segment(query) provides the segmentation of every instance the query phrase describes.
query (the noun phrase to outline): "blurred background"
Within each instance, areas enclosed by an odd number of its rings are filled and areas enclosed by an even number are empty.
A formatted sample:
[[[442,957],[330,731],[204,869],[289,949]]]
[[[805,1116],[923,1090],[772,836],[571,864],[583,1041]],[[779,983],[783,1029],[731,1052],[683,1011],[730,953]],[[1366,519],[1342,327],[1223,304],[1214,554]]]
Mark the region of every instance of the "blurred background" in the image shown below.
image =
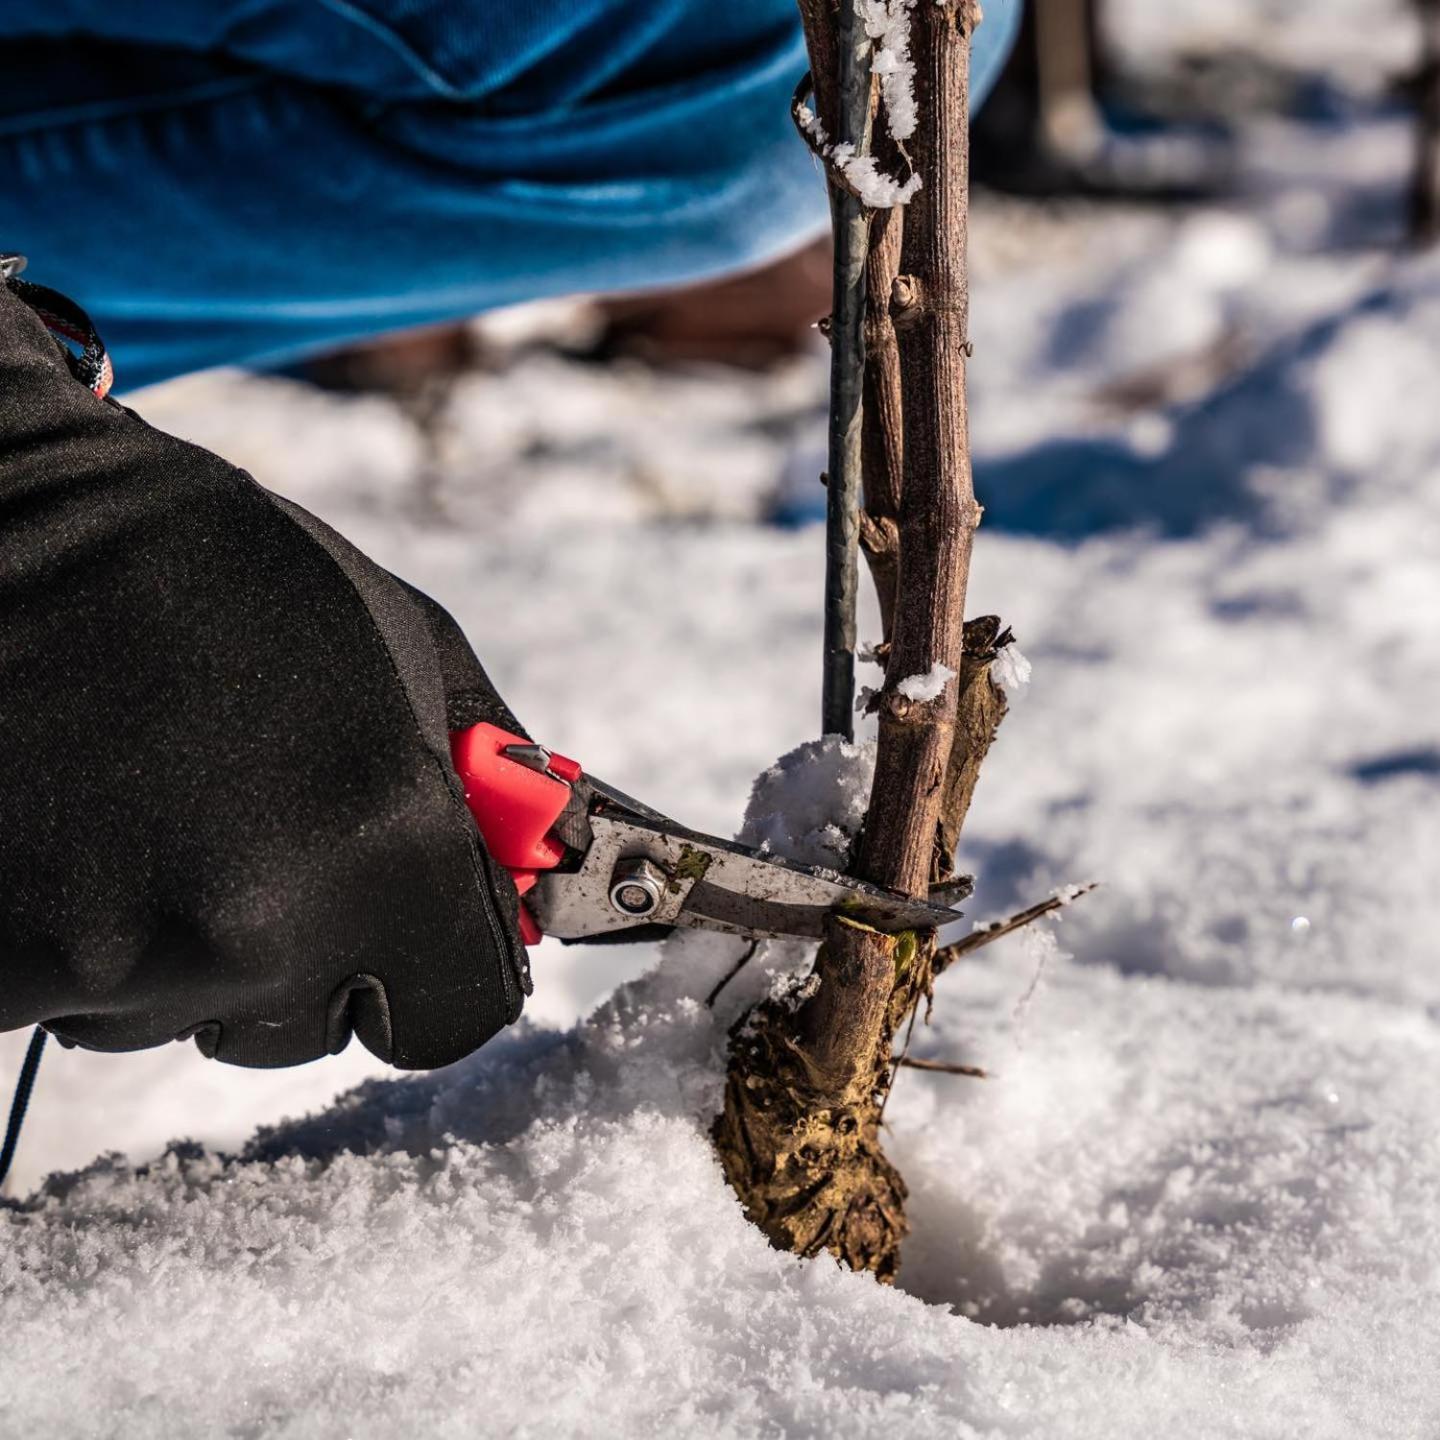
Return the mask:
[[[1003,613],[1037,668],[983,781],[963,859],[981,878],[972,915],[984,919],[1067,881],[1104,877],[1107,889],[1064,934],[1079,962],[1199,984],[1318,987],[1430,1010],[1440,999],[1426,952],[1434,862],[1436,655],[1440,334],[1440,24],[1436,0],[1033,0],[1014,57],[974,130],[972,403],[977,485],[986,508],[970,609]],[[127,398],[153,423],[205,444],[315,510],[380,561],[447,603],[532,733],[676,818],[724,834],[736,829],[753,776],[817,730],[826,358],[815,324],[829,307],[829,257],[820,243],[760,272],[686,291],[546,303],[353,349],[278,375],[203,374]],[[358,1049],[296,1072],[254,1074],[215,1067],[182,1046],[132,1057],[50,1054],[10,1188],[116,1148],[142,1161],[175,1137],[237,1147],[257,1125],[312,1109],[381,1067]],[[536,956],[532,1024],[568,1025],[654,951],[566,950],[547,941]],[[17,1071],[25,1036],[0,1036],[0,1081]]]

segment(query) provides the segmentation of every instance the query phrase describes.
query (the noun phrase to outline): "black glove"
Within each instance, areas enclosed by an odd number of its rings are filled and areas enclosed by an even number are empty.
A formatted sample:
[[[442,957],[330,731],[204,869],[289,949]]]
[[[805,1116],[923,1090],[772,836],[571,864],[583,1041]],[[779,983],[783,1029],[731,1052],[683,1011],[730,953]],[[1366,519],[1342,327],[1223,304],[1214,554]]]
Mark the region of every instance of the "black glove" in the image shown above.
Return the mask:
[[[434,1067],[462,1057],[517,1017],[529,986],[510,876],[488,858],[449,762],[447,731],[485,720],[519,731],[452,620],[440,607],[378,568],[321,522],[209,453],[152,429],[125,408],[97,397],[12,283],[0,286],[0,1031],[40,1022],[65,1043],[127,1051],[193,1035],[204,1054],[246,1066],[293,1065],[342,1048],[353,1030],[371,1051],[401,1067]]]

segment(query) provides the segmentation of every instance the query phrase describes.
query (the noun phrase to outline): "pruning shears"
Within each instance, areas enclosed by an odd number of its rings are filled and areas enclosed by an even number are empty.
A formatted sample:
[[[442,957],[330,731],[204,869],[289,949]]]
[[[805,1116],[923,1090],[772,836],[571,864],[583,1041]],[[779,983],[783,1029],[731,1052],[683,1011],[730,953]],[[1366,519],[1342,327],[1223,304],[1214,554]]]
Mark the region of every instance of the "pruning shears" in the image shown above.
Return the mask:
[[[492,857],[509,871],[522,898],[520,925],[523,941],[531,946],[548,934],[568,942],[647,938],[653,927],[692,927],[751,937],[821,937],[827,915],[838,912],[885,932],[935,928],[959,917],[951,905],[969,893],[968,880],[936,890],[926,899],[914,899],[826,869],[797,864],[771,854],[691,830],[590,776],[578,762],[491,724],[481,724],[451,735],[451,752],[469,807]]]

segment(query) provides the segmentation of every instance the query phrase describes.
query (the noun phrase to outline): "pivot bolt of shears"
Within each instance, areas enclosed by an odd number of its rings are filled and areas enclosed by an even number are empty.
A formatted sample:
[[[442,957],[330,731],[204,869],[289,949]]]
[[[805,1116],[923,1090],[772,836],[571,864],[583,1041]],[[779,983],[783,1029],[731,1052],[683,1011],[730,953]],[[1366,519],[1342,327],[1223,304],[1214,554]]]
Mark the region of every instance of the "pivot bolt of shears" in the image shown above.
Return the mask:
[[[633,918],[642,918],[653,913],[660,905],[670,879],[667,873],[652,861],[642,858],[632,858],[619,861],[614,869],[609,895],[613,908],[622,915]]]

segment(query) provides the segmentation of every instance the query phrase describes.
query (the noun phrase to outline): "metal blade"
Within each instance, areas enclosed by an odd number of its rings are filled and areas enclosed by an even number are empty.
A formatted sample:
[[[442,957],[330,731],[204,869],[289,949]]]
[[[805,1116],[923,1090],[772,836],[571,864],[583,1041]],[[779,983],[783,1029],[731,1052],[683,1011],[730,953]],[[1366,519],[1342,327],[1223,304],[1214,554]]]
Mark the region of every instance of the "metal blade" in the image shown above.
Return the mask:
[[[589,815],[591,841],[577,870],[542,872],[526,899],[543,931],[562,939],[581,939],[647,924],[690,926],[756,937],[775,936],[821,937],[826,917],[836,910],[889,933],[914,928],[932,929],[957,918],[957,912],[940,902],[911,899],[830,871],[811,868],[679,827],[653,812],[642,814],[603,804]],[[616,902],[618,895],[650,906],[644,910]]]

